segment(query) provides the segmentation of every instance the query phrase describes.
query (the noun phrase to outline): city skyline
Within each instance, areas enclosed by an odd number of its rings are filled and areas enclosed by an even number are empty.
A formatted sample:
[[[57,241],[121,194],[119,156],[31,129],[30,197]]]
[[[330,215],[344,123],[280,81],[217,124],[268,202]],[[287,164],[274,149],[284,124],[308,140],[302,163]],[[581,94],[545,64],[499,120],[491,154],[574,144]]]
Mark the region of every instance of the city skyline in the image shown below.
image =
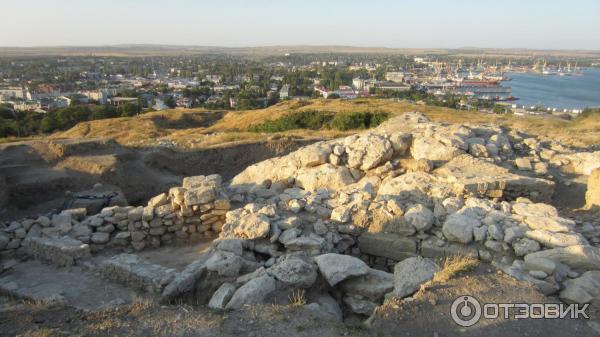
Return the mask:
[[[484,3],[468,0],[449,3],[439,0],[431,0],[427,5],[405,2],[380,1],[368,4],[354,0],[321,2],[309,0],[299,4],[279,3],[263,0],[248,3],[238,0],[215,2],[176,0],[166,3],[153,0],[104,1],[101,7],[88,1],[58,0],[48,4],[39,0],[7,1],[2,6],[5,14],[0,24],[0,47],[87,46],[141,44],[242,47],[286,45],[340,45],[366,47],[411,48],[512,48],[600,50],[600,35],[592,33],[600,30],[600,2],[588,0],[556,1],[550,3],[536,0],[525,3],[513,0],[497,3]],[[29,20],[23,21],[23,13]]]

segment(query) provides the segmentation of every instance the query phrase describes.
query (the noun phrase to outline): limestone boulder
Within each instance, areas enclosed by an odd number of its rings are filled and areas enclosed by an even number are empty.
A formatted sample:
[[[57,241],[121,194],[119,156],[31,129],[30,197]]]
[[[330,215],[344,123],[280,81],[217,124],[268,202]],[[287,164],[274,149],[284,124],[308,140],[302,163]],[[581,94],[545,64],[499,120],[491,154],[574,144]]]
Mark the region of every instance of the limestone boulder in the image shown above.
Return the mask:
[[[558,218],[558,212],[555,207],[547,204],[539,203],[516,203],[512,205],[512,210],[514,214],[520,215],[528,217]]]
[[[294,257],[284,258],[267,270],[268,274],[281,282],[284,286],[302,288],[309,288],[315,283],[317,276],[316,267],[311,263],[307,262],[300,258]]]
[[[368,274],[370,269],[366,264],[366,263],[359,259],[351,256],[332,253],[320,255],[314,258],[315,262],[316,262],[320,272],[328,283],[329,285],[334,286],[340,282],[352,277],[360,276]]]
[[[418,137],[412,141],[411,153],[414,159],[427,159],[435,162],[448,161],[464,153],[464,151],[455,147],[447,145],[434,138],[428,137]]]
[[[335,166],[331,164],[325,164],[319,166],[299,169],[296,174],[296,184],[308,191],[315,191],[321,188],[326,188],[332,190],[338,190],[342,189],[348,185],[355,183],[355,180],[347,167],[339,166]]]
[[[359,137],[349,145],[346,149],[348,153],[348,166],[351,168],[356,168],[365,171],[372,169],[382,164],[391,158],[394,150],[390,141],[381,135],[371,134],[367,134]]]
[[[577,278],[568,280],[563,283],[564,288],[559,295],[560,299],[568,303],[574,303],[583,304],[595,302],[600,298],[600,271],[588,271]]]
[[[227,304],[225,308],[228,309],[240,309],[249,304],[258,304],[263,302],[267,295],[276,290],[276,280],[270,276],[264,275],[259,277],[252,279],[236,290],[231,299]]]
[[[588,243],[586,239],[582,235],[578,233],[558,233],[545,230],[536,230],[532,231],[527,231],[525,234],[526,237],[536,241],[543,245],[547,247],[553,248],[560,247],[566,247],[578,245],[587,245]]]
[[[425,231],[431,228],[435,220],[433,212],[426,207],[420,204],[411,207],[405,212],[404,217],[407,222],[408,223],[415,227],[416,230],[421,231]]]
[[[237,221],[232,223],[233,227],[233,232],[236,237],[248,239],[256,239],[263,238],[268,236],[270,231],[270,223],[269,218],[265,216],[252,213],[244,215],[238,218]]]
[[[444,236],[450,241],[459,242],[465,244],[473,241],[473,234],[474,228],[478,227],[481,225],[480,221],[476,218],[467,216],[462,214],[455,213],[449,216],[444,223],[442,229]]]
[[[392,291],[394,287],[394,275],[386,272],[371,268],[366,275],[350,278],[340,283],[340,287],[344,292],[359,295],[374,301],[381,299],[384,295]]]
[[[435,273],[439,271],[439,266],[430,259],[418,256],[410,258],[404,260],[395,265],[394,270],[394,295],[402,298],[410,295],[417,291],[422,284],[430,280],[434,277]]]
[[[219,310],[224,309],[227,304],[231,299],[236,290],[235,284],[227,283],[223,283],[215,292],[212,296],[207,306],[212,309]]]
[[[560,248],[555,248],[544,250],[529,254],[525,256],[525,262],[530,259],[543,258],[562,263],[574,269],[586,270],[600,270],[600,248],[586,245],[575,245],[577,246],[572,246]]]

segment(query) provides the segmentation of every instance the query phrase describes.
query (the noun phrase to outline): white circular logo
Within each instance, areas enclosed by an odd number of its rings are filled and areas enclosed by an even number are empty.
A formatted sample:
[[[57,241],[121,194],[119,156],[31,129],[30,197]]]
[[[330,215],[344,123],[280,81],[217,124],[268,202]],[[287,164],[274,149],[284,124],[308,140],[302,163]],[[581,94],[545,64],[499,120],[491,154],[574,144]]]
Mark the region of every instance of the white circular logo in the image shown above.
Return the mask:
[[[451,309],[451,315],[454,322],[461,326],[465,327],[469,327],[474,325],[480,320],[482,312],[481,306],[478,300],[471,296],[466,295],[458,297],[452,304]]]

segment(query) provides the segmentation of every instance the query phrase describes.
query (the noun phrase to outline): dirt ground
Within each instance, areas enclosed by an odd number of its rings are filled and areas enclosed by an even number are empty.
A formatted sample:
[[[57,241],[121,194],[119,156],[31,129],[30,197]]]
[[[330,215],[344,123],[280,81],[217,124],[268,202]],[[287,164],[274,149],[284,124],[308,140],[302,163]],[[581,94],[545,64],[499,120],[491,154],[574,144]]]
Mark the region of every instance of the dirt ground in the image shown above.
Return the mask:
[[[161,306],[146,300],[136,300],[132,305],[124,305],[113,309],[85,311],[65,306],[48,306],[41,303],[12,301],[4,298],[0,311],[0,336],[150,336],[235,336],[264,337],[361,336],[370,337],[393,336],[533,336],[595,336],[599,333],[591,327],[598,314],[596,310],[588,312],[593,320],[546,320],[538,319],[516,320],[483,320],[472,327],[463,328],[455,324],[450,317],[450,304],[461,295],[469,294],[486,303],[541,303],[552,301],[535,290],[527,283],[517,281],[486,265],[482,265],[477,269],[442,284],[433,285],[416,294],[413,299],[398,303],[389,303],[379,308],[370,325],[364,324],[366,317],[350,316],[344,323],[332,321],[315,312],[300,306],[267,304],[247,307],[243,310],[232,312],[219,312],[200,307],[181,305]]]

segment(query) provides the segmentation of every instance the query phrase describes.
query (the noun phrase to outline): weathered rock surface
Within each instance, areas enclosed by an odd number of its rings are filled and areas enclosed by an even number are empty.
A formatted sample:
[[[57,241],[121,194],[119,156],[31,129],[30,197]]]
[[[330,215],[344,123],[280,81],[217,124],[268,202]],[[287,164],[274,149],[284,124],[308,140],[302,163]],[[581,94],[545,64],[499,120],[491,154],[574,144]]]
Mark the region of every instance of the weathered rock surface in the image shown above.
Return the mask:
[[[589,271],[574,279],[570,279],[564,282],[564,288],[559,295],[560,299],[568,303],[573,303],[584,304],[598,301],[600,298],[600,271]]]
[[[586,204],[588,208],[596,207],[600,207],[600,167],[592,171],[588,179],[586,197]]]
[[[363,261],[351,256],[331,253],[321,255],[314,258],[322,275],[331,286],[334,286],[340,282],[351,277],[366,275],[370,269]]]
[[[236,290],[236,288],[233,284],[229,283],[223,283],[215,292],[208,303],[208,307],[212,309],[219,310],[223,310],[227,304],[231,299]]]
[[[436,272],[439,271],[439,267],[430,259],[419,257],[413,257],[402,261],[395,265],[394,270],[394,295],[402,298],[410,295],[417,291],[422,284],[432,279]]]
[[[556,248],[544,250],[529,254],[525,256],[525,263],[528,259],[543,258],[559,262],[576,269],[587,270],[600,270],[600,248],[583,245],[578,245],[561,248]]]
[[[135,255],[127,254],[120,254],[106,260],[101,263],[99,267],[102,275],[106,278],[124,283],[133,287],[139,288],[151,293],[156,293],[160,294],[164,288],[174,279],[176,272],[175,270],[156,265],[148,262]]]
[[[276,279],[286,286],[302,288],[309,288],[314,284],[317,278],[317,273],[316,268],[313,264],[296,257],[288,257],[277,263],[267,270],[268,274]]]
[[[359,276],[348,279],[344,281],[340,284],[340,287],[344,292],[362,296],[362,297],[377,301],[383,297],[386,294],[392,291],[394,287],[394,276],[393,274],[371,268],[367,274],[363,276]]]
[[[269,276],[260,276],[262,277],[255,278],[249,281],[238,289],[233,295],[231,299],[227,304],[225,309],[240,309],[245,305],[262,303],[268,294],[272,293],[276,288],[276,283],[275,279]]]

